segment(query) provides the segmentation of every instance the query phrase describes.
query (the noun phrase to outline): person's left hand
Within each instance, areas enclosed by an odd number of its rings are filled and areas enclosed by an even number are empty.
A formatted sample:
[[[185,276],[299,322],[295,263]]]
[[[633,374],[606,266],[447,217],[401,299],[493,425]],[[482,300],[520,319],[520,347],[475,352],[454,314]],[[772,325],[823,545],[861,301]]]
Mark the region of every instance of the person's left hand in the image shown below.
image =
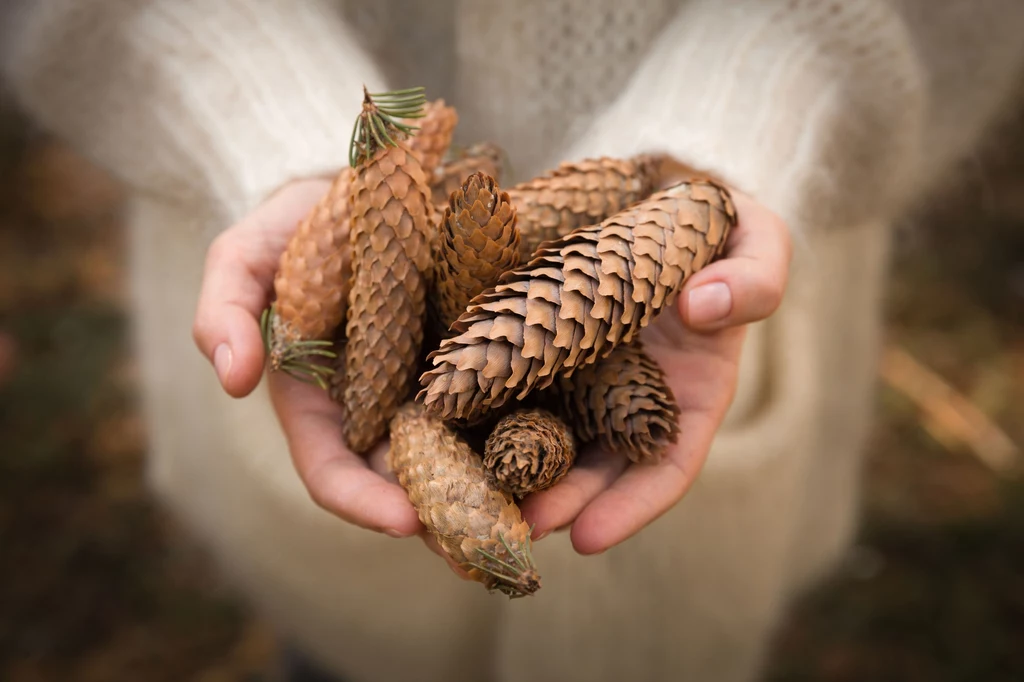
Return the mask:
[[[525,518],[534,525],[535,540],[571,524],[571,541],[577,553],[597,554],[631,537],[678,502],[697,477],[734,396],[738,379],[738,367],[747,324],[767,318],[779,307],[786,287],[792,252],[789,229],[777,215],[745,195],[733,192],[739,222],[729,236],[725,255],[693,276],[678,296],[677,311],[666,310],[640,337],[647,351],[660,365],[681,409],[679,438],[657,465],[631,464],[624,454],[591,449],[583,452],[566,477],[550,489],[528,496],[521,504]]]

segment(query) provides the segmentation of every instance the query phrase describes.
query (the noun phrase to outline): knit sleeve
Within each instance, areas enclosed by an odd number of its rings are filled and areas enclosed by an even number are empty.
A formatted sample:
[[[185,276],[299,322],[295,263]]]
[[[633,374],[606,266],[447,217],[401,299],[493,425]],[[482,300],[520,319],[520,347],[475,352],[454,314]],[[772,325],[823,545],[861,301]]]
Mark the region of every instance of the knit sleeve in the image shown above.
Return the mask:
[[[601,154],[624,155],[650,150],[666,151],[691,164],[712,172],[759,199],[799,227],[857,221],[876,211],[883,211],[897,199],[918,158],[925,102],[921,68],[901,19],[885,2],[829,0],[738,0],[727,3],[699,0],[686,4],[661,35],[621,95],[578,136],[565,157],[576,158]]]
[[[4,74],[18,102],[43,126],[61,136],[137,190],[186,201],[208,202],[228,220],[237,219],[275,188],[290,178],[330,172],[347,163],[347,146],[364,83],[372,90],[383,86],[382,76],[354,41],[347,27],[325,0],[50,0],[43,2],[22,2],[19,10],[5,18],[8,44],[4,56]]]

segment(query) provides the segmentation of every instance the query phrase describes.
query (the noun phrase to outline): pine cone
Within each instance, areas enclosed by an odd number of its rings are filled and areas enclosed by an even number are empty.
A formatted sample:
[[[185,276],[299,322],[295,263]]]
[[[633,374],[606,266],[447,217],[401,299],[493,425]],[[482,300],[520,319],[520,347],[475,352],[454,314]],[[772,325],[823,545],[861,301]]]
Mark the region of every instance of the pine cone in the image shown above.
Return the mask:
[[[419,161],[426,177],[431,178],[448,151],[458,119],[457,111],[453,107],[445,105],[443,98],[427,103],[423,108],[423,117],[419,119],[407,119],[409,124],[419,128],[409,140],[408,146]]]
[[[595,441],[610,452],[623,452],[635,463],[658,463],[669,444],[677,442],[679,431],[678,421],[680,410],[663,372],[654,359],[647,355],[639,341],[635,340],[630,343],[619,345],[606,358],[579,368],[569,376],[561,376],[555,385],[563,406],[563,413],[573,426],[580,441],[587,443]]]
[[[390,450],[387,456],[387,464],[407,493],[422,522],[446,553],[475,580],[492,590],[496,589],[512,597],[531,595],[540,588],[540,579],[531,556],[531,530],[511,496],[498,490],[489,484],[479,456],[473,452],[464,439],[441,421],[426,414],[421,404],[409,402],[401,407],[390,422]]]
[[[427,357],[433,367],[422,375],[420,396],[427,408],[444,419],[470,419],[551,384],[555,378],[607,355],[616,345],[628,342],[672,303],[688,278],[720,255],[737,216],[728,190],[714,183],[697,181],[681,184],[658,193],[596,225],[581,228],[541,249],[530,263],[506,273],[498,286],[481,294],[451,328],[456,335],[445,340]]]
[[[647,175],[654,179],[654,190],[657,191],[681,183],[699,179],[706,180],[720,184],[724,184],[723,180],[708,170],[698,168],[682,161],[669,154],[657,153],[639,155],[633,159],[645,165]]]
[[[299,224],[281,256],[274,282],[275,300],[264,321],[264,335],[272,371],[283,370],[302,380],[319,376],[308,356],[328,354],[329,338],[344,320],[351,275],[350,253],[347,247],[349,231],[349,193],[354,174],[350,167],[340,170],[328,192]]]
[[[564,163],[542,175],[508,189],[508,193],[519,213],[519,223],[522,236],[520,248],[522,263],[528,262],[540,244],[566,235],[576,228],[596,224],[651,194],[654,186],[654,168],[645,162],[647,158],[639,156],[634,159],[619,159],[604,157]]]
[[[516,213],[506,194],[500,190],[493,178],[482,173],[475,173],[467,178],[459,190],[453,193],[439,224],[434,260],[436,318],[445,331],[464,311],[473,297],[496,284],[501,274],[519,264],[519,235],[516,225]]]
[[[546,410],[535,409],[521,409],[501,419],[494,428],[486,443],[483,463],[489,480],[494,486],[511,494],[521,496],[550,487],[566,475],[575,460],[576,448],[573,432],[561,418]]]
[[[390,124],[367,93],[351,156],[356,170],[351,192],[351,239],[353,275],[346,328],[345,375],[341,404],[344,412],[343,435],[350,450],[364,454],[386,433],[388,422],[410,393],[421,354],[426,313],[426,291],[433,274],[430,246],[434,231],[434,216],[427,180],[420,164],[402,140],[402,128],[392,128],[389,134],[396,144],[380,147],[373,129]]]
[[[459,189],[467,178],[475,172],[482,172],[494,178],[496,182],[500,182],[504,171],[503,152],[496,144],[482,143],[468,148],[460,155],[435,169],[431,184],[433,202],[441,213],[448,204],[451,194]]]

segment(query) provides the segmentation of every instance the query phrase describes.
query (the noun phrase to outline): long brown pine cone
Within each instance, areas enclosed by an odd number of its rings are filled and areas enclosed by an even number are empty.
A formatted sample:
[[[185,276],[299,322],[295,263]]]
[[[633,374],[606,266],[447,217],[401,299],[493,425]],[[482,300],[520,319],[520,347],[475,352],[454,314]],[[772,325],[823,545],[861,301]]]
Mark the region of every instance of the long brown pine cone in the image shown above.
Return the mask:
[[[444,336],[448,328],[466,309],[471,299],[485,290],[497,284],[499,277],[519,264],[519,234],[516,224],[516,212],[506,193],[501,191],[493,177],[478,172],[470,175],[452,195],[438,226],[438,238],[435,243],[434,268],[435,295],[434,299],[435,315]]]
[[[264,315],[263,332],[272,371],[283,370],[301,379],[323,382],[323,366],[315,362],[315,356],[330,354],[330,338],[344,320],[351,275],[350,252],[346,247],[349,231],[349,193],[355,172],[347,166],[336,177],[327,193],[299,224],[281,255],[274,281],[275,301]]]
[[[657,167],[649,163],[646,155],[629,159],[602,157],[564,163],[533,179],[517,184],[507,190],[519,213],[519,221],[522,237],[520,249],[522,262],[527,263],[541,243],[562,237],[579,227],[596,224],[653,193]]]
[[[558,416],[547,410],[539,408],[522,408],[500,419],[486,441],[483,462],[489,481],[498,488],[513,495],[522,496],[551,487],[566,475],[576,459],[576,441],[571,428]]]
[[[351,242],[353,275],[345,333],[345,379],[342,383],[343,433],[347,446],[356,453],[365,453],[386,433],[388,421],[407,398],[414,382],[424,335],[427,290],[432,274],[431,243],[435,219],[426,177],[418,160],[408,149],[398,128],[392,128],[389,132],[396,145],[380,147],[370,132],[365,132],[351,192]],[[377,116],[376,105],[367,94],[363,117]],[[364,125],[362,130],[389,123],[385,120]]]
[[[456,109],[445,104],[443,98],[428,102],[422,109],[423,118],[407,119],[407,123],[418,128],[408,142],[409,148],[417,158],[427,178],[431,178],[449,150],[454,132],[458,122],[458,115]]]
[[[451,194],[459,189],[467,178],[474,173],[481,172],[490,176],[500,183],[505,169],[503,150],[494,143],[479,143],[462,150],[459,154],[436,168],[431,179],[432,200],[441,213],[448,204]]]
[[[670,187],[594,226],[583,227],[543,248],[531,262],[505,274],[500,284],[478,296],[468,310],[451,327],[457,335],[444,340],[427,358],[433,366],[420,377],[422,388],[419,395],[429,410],[445,419],[471,419],[551,384],[554,379],[607,355],[619,344],[628,342],[663,310],[671,306],[685,281],[720,255],[737,216],[727,188],[702,180]]]
[[[540,589],[540,578],[532,557],[531,529],[524,520],[513,498],[489,484],[479,457],[459,434],[438,419],[427,414],[419,403],[408,402],[392,418],[390,426],[390,449],[387,455],[387,464],[407,493],[423,524],[446,553],[475,580],[492,590],[498,590],[512,597],[528,596]]]
[[[678,421],[680,410],[663,372],[655,360],[646,353],[638,340],[616,346],[609,355],[597,362],[580,367],[569,376],[560,376],[552,388],[561,402],[563,413],[573,427],[580,440],[585,443],[595,442],[611,452],[623,452],[635,463],[658,463],[670,444],[677,442],[679,431]]]

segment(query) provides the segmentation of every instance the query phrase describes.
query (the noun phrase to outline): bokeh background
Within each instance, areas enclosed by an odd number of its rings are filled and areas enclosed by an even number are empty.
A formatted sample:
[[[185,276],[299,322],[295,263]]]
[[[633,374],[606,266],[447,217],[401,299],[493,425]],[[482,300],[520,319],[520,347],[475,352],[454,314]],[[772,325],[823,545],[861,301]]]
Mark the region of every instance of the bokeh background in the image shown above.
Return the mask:
[[[97,168],[29,125],[2,99],[0,125],[0,680],[7,682],[63,681],[90,682],[269,680],[275,654],[273,636],[219,583],[206,558],[154,507],[141,480],[146,432],[135,405],[135,371],[125,333],[120,188]],[[1024,679],[1024,487],[1019,476],[1024,430],[1024,110],[1022,105],[927,203],[900,225],[887,304],[887,347],[878,371],[877,422],[868,460],[864,520],[858,543],[838,575],[800,603],[778,634],[769,681],[1004,681]]]

